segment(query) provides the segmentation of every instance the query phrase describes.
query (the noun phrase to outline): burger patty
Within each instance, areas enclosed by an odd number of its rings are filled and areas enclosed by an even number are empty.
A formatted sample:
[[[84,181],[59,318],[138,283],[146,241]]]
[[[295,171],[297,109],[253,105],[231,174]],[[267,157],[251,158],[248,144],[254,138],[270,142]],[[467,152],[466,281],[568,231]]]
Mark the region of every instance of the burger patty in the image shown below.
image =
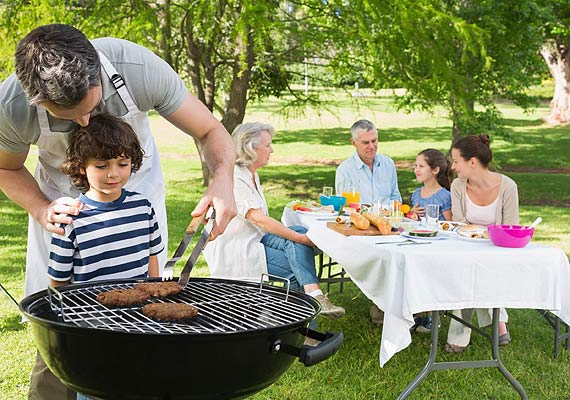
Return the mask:
[[[145,305],[142,309],[144,315],[156,321],[179,321],[194,318],[198,313],[198,309],[192,305],[181,303],[154,303]]]
[[[146,293],[152,297],[166,297],[172,295],[178,294],[182,291],[182,287],[176,282],[172,281],[168,281],[164,282],[153,282],[141,283],[137,284],[134,288],[138,290],[142,291]]]
[[[144,303],[149,299],[150,295],[143,291],[135,289],[117,289],[104,292],[98,294],[96,298],[100,303],[108,307],[114,308],[115,307],[126,307],[138,305]]]

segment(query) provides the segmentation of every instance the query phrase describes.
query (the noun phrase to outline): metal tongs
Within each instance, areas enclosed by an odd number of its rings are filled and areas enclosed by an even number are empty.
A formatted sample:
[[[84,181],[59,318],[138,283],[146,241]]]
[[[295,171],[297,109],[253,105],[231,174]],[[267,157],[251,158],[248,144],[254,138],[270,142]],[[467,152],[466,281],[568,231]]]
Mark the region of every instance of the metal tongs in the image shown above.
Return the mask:
[[[192,219],[185,232],[186,232],[185,236],[177,248],[172,258],[169,259],[165,265],[163,277],[171,277],[173,273],[173,268],[175,264],[184,254],[189,244],[197,232],[200,225],[206,220],[200,236],[180,275],[178,282],[182,287],[186,286],[188,282],[190,273],[202,251],[207,244],[215,219],[215,211],[211,206],[206,213]]]

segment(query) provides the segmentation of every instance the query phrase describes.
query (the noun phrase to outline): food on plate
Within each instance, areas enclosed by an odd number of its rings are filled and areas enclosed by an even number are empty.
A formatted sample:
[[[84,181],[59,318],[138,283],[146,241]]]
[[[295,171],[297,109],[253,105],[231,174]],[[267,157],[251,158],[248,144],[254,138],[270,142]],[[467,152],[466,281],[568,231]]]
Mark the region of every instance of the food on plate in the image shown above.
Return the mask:
[[[337,216],[335,220],[336,223],[338,224],[342,224],[346,223],[346,222],[348,218],[345,216]]]
[[[448,231],[454,230],[454,229],[459,227],[465,225],[464,223],[451,221],[438,221],[438,224],[441,230]]]
[[[434,237],[436,236],[438,232],[434,230],[420,229],[413,229],[408,232],[409,237],[410,236],[423,237]]]
[[[370,224],[370,221],[359,213],[351,213],[350,215],[350,219],[351,221],[357,229],[365,230],[369,228]]]
[[[463,225],[459,228],[458,233],[464,237],[482,239],[488,239],[488,232],[486,226],[479,225],[475,224],[466,224],[468,225]]]
[[[368,213],[364,213],[363,216],[379,229],[380,233],[384,235],[389,234],[391,231],[391,225],[388,219],[375,214]]]
[[[357,210],[355,208],[346,206],[347,207],[343,207],[342,210],[343,213],[348,214],[357,213]]]
[[[411,211],[409,212],[404,214],[405,217],[413,220],[418,221],[419,219],[419,217],[415,212]]]
[[[199,310],[195,307],[191,305],[182,303],[154,303],[145,305],[142,309],[144,315],[156,321],[178,321],[190,319],[194,317],[198,314]]]
[[[356,203],[352,202],[348,204],[347,207],[350,208],[354,209],[356,212],[360,212],[361,210],[361,205],[360,203]]]
[[[182,291],[182,287],[176,282],[172,281],[168,281],[164,282],[149,282],[136,284],[134,288],[142,291],[148,294],[152,297],[165,297],[173,295],[178,294]]]
[[[302,211],[312,211],[317,208],[321,206],[320,204],[312,201],[303,201],[295,200],[288,203],[287,206],[288,207],[295,211],[299,210]]]
[[[143,291],[136,289],[117,289],[113,290],[107,291],[98,294],[96,298],[100,303],[106,306],[111,308],[120,307],[128,307],[132,306],[139,305],[146,302],[150,298],[149,294]]]

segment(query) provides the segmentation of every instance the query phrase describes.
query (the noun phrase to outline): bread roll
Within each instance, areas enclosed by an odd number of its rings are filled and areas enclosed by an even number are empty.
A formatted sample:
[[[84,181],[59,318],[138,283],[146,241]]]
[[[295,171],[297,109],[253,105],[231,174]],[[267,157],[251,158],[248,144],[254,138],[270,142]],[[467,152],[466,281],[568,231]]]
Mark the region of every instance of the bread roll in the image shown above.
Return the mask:
[[[389,234],[391,231],[391,226],[387,218],[374,214],[370,213],[364,213],[363,216],[379,229],[380,233],[383,235]]]

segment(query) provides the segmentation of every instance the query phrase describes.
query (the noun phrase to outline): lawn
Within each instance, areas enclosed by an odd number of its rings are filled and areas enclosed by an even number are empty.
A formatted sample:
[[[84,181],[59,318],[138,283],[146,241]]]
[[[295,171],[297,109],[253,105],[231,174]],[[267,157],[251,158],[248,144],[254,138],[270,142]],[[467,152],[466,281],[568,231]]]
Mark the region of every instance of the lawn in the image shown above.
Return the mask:
[[[375,122],[379,129],[380,151],[394,158],[400,167],[398,172],[400,189],[406,201],[418,185],[409,166],[419,151],[432,146],[446,151],[450,144],[450,123],[443,112],[402,114],[395,111],[388,96],[360,98],[358,104],[351,103],[343,94],[331,93],[330,110],[319,113],[309,109],[305,115],[295,115],[285,118],[276,114],[282,102],[273,99],[249,106],[246,121],[260,120],[272,123],[278,132],[274,140],[272,163],[260,172],[272,217],[279,218],[284,204],[293,199],[315,199],[323,185],[333,185],[335,164],[352,154],[347,128],[357,119],[367,118]],[[380,368],[378,358],[381,330],[371,324],[368,317],[369,300],[352,284],[348,284],[342,293],[333,285],[331,296],[335,302],[346,307],[347,316],[339,321],[319,320],[319,330],[343,331],[345,342],[338,354],[329,360],[308,369],[297,362],[272,386],[251,398],[258,399],[394,399],[421,369],[427,357],[430,336],[415,334],[411,345]],[[521,223],[529,223],[541,215],[544,221],[537,230],[534,241],[570,251],[570,216],[567,210],[570,205],[570,179],[569,168],[570,127],[552,128],[542,124],[541,119],[549,111],[543,107],[528,115],[512,105],[501,104],[506,126],[513,141],[494,136],[492,145],[496,163],[519,184]],[[552,356],[552,330],[538,313],[532,310],[510,310],[513,343],[500,351],[507,369],[522,383],[531,399],[570,399],[570,384],[566,378],[570,373],[570,352],[564,350],[556,360]],[[162,162],[167,182],[167,203],[170,235],[169,254],[173,252],[189,220],[189,213],[202,192],[200,167],[193,141],[156,116],[152,121],[163,158]],[[6,296],[0,294],[0,399],[25,399],[35,350],[28,327],[21,324],[18,312]],[[496,370],[479,369],[466,371],[449,371],[432,373],[413,394],[412,399],[516,399],[516,394]],[[0,194],[0,258],[0,282],[19,300],[23,298],[27,214]],[[488,357],[483,339],[475,335],[465,357],[469,358]],[[193,272],[193,276],[208,276],[208,268],[201,260]],[[445,318],[439,341],[444,341],[448,322]],[[442,355],[449,362],[457,357],[452,355]]]

